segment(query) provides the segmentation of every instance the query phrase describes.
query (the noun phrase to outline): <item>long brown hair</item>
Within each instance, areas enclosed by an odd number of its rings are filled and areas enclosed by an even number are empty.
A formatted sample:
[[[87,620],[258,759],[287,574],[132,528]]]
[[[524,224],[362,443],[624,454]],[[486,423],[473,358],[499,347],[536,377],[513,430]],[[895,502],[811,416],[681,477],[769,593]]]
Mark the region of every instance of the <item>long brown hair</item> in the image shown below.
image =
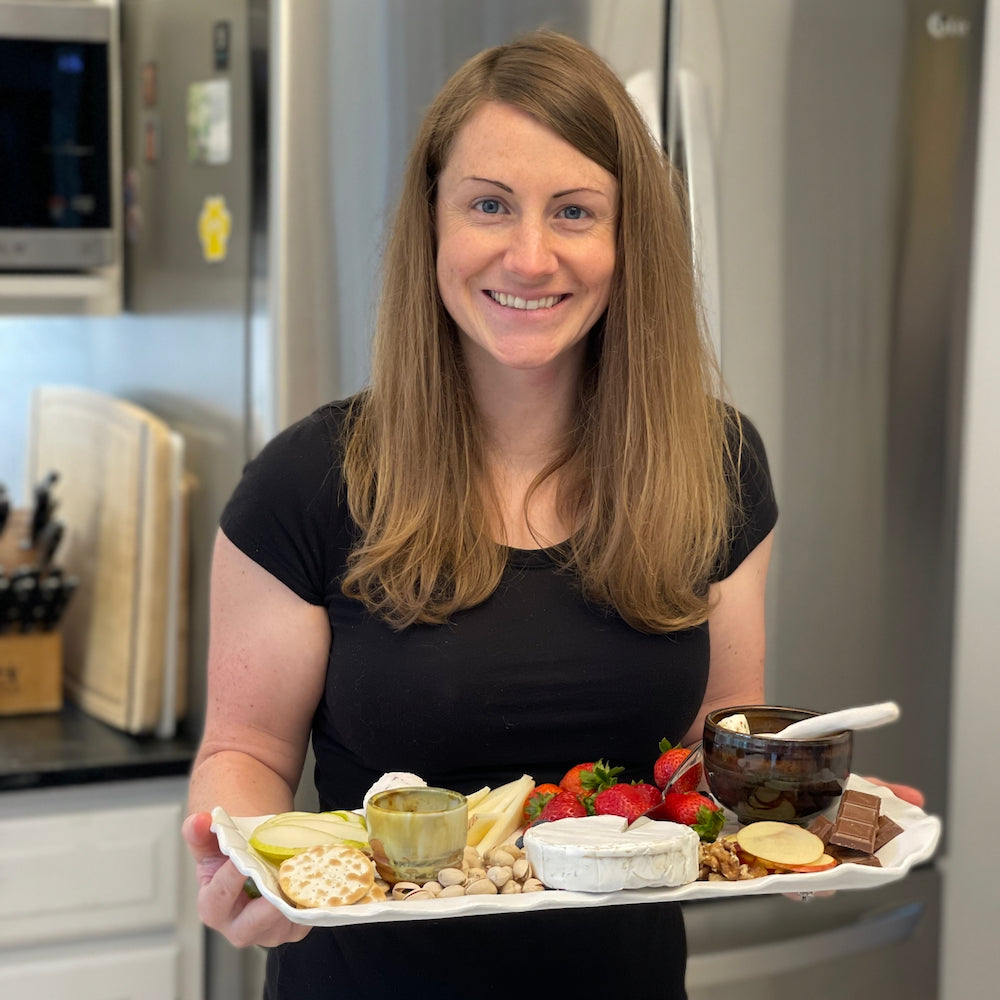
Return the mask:
[[[394,626],[445,622],[456,612],[485,600],[500,582],[508,553],[494,538],[495,500],[484,466],[484,436],[453,323],[435,289],[435,186],[460,128],[483,102],[498,100],[528,113],[614,176],[621,192],[615,268],[607,313],[589,335],[589,362],[580,386],[578,416],[563,453],[540,474],[533,488],[558,469],[558,511],[574,532],[560,552],[587,600],[615,610],[636,629],[665,633],[700,623],[708,616],[708,579],[727,537],[733,507],[725,471],[731,466],[716,367],[704,340],[679,181],[618,78],[592,50],[560,34],[541,30],[480,54],[458,69],[429,108],[412,149],[385,258],[370,386],[355,399],[347,426],[344,467],[349,509],[362,534],[349,557],[343,589]]]

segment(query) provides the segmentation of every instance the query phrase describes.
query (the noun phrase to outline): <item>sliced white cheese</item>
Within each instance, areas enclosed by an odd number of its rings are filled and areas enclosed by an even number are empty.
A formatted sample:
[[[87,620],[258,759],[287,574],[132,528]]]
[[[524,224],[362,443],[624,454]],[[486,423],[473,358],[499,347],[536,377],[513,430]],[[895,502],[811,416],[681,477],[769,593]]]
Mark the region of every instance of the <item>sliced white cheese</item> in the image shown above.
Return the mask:
[[[718,724],[719,728],[735,732],[749,735],[751,732],[748,721],[743,713],[738,713],[723,718]]]
[[[655,820],[628,830],[625,818],[613,816],[588,816],[554,821],[529,828],[524,835],[525,851],[537,877],[549,888],[590,892],[606,892],[628,889],[684,885],[697,879],[699,836],[688,826]]]

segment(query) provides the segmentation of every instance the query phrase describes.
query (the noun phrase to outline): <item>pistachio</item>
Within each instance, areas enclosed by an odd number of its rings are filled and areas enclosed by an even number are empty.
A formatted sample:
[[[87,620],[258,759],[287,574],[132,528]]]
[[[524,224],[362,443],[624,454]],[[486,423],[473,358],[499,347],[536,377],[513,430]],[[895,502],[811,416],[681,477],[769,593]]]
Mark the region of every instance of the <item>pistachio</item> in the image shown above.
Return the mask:
[[[434,894],[428,891],[424,888],[418,888],[418,889],[409,893],[403,898],[407,901],[414,900],[431,900],[435,898]]]
[[[512,879],[512,866],[493,865],[487,871],[487,878],[499,888],[501,888]]]
[[[481,867],[470,867],[466,873],[467,882],[470,883],[476,880],[481,879],[486,877],[486,870]]]
[[[445,886],[438,895],[438,898],[447,898],[463,896],[467,893],[464,885],[460,883]]]
[[[522,857],[514,861],[512,868],[513,877],[519,882],[523,882],[527,878],[531,877],[532,873],[532,868],[530,863],[527,859]]]
[[[420,886],[413,882],[399,881],[392,887],[391,894],[393,899],[404,899],[414,892],[420,889]]]
[[[540,880],[534,877],[530,877],[523,882],[522,891],[524,892],[545,891],[545,886]]]
[[[433,896],[439,895],[443,888],[443,886],[438,880],[431,880],[423,884],[422,888]]]
[[[485,877],[481,877],[469,882],[465,888],[467,895],[486,894],[498,894],[498,887],[489,879]]]
[[[491,866],[512,867],[515,858],[503,848],[495,848],[487,852],[486,860]]]
[[[517,894],[523,891],[520,883],[512,878],[500,887],[499,894]]]
[[[448,867],[439,871],[437,881],[444,887],[463,884],[466,880],[466,874],[463,870],[453,867]]]

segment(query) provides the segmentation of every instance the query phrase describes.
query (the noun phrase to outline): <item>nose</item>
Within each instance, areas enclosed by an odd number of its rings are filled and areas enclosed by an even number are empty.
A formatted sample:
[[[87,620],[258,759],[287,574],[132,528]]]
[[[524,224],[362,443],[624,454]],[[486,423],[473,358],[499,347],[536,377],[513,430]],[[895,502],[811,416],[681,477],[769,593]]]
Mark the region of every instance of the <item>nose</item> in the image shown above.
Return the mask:
[[[540,219],[523,218],[510,231],[510,241],[504,256],[504,266],[513,274],[526,279],[536,279],[553,273],[559,267],[554,247],[554,236]]]

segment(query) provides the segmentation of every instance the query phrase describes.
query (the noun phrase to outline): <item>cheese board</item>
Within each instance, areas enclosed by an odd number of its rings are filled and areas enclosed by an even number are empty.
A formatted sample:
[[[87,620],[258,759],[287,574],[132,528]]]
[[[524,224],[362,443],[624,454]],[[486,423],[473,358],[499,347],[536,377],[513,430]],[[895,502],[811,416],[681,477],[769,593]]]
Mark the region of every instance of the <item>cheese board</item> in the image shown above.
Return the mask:
[[[629,889],[598,893],[558,890],[509,895],[469,896],[423,900],[374,902],[330,908],[296,909],[281,895],[275,866],[260,857],[247,843],[254,829],[269,816],[232,817],[219,806],[212,811],[213,827],[221,848],[240,872],[250,878],[260,893],[294,923],[311,926],[343,926],[352,924],[427,919],[441,919],[495,913],[582,906],[605,906],[657,902],[699,900],[761,894],[796,894],[875,888],[903,878],[910,869],[932,858],[942,833],[940,819],[896,797],[891,791],[852,774],[847,786],[880,796],[882,812],[903,827],[903,832],[878,852],[881,868],[847,863],[822,872],[780,874],[736,882],[695,881],[673,888]],[[722,834],[737,830],[738,824],[731,818]]]

